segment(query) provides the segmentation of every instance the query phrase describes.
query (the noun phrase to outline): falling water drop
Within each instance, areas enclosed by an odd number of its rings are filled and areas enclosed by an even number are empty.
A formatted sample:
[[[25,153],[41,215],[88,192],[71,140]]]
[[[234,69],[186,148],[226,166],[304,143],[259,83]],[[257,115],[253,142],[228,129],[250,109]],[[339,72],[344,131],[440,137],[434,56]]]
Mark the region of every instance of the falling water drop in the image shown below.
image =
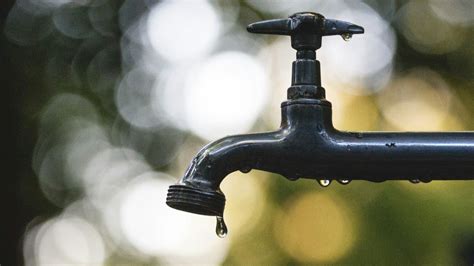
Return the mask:
[[[339,183],[345,185],[349,184],[351,181],[352,180],[346,179],[342,179],[338,180]]]
[[[324,179],[320,179],[319,181],[318,179],[318,183],[323,187],[328,187],[330,185],[331,181],[331,180]]]
[[[420,183],[420,180],[418,179],[412,179],[408,181],[412,182],[410,183],[416,184]]]
[[[341,34],[341,36],[344,41],[348,41],[352,38],[352,34],[348,33],[345,33]]]
[[[216,219],[216,235],[221,238],[223,238],[227,235],[228,231],[227,227],[222,216],[217,216]]]

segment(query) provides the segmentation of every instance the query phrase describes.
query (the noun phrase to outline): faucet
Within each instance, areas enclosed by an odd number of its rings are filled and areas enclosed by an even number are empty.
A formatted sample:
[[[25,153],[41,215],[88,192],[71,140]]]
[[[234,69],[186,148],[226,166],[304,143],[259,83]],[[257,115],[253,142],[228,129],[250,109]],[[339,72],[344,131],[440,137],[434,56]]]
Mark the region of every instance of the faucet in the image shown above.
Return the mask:
[[[301,12],[292,15],[288,18],[262,21],[248,25],[247,30],[252,33],[286,35],[291,36],[291,46],[297,51],[295,60],[292,65],[292,76],[291,85],[287,91],[287,100],[281,104],[281,125],[278,130],[266,133],[229,136],[211,143],[203,148],[192,161],[183,178],[175,185],[169,187],[166,203],[172,208],[193,213],[218,217],[218,226],[216,231],[219,236],[224,236],[227,230],[222,220],[225,203],[225,196],[218,186],[228,174],[239,170],[245,173],[253,169],[261,170],[279,174],[290,180],[296,180],[300,178],[315,179],[323,186],[328,186],[333,179],[345,185],[352,180],[365,180],[375,182],[382,182],[388,180],[409,180],[415,183],[436,180],[472,180],[474,176],[474,132],[345,132],[335,129],[332,122],[332,112],[331,103],[325,99],[325,89],[321,86],[320,71],[320,64],[316,57],[316,50],[320,48],[323,36],[338,35],[347,40],[354,34],[362,34],[365,30],[360,26],[339,20],[327,19],[321,14],[310,12]]]

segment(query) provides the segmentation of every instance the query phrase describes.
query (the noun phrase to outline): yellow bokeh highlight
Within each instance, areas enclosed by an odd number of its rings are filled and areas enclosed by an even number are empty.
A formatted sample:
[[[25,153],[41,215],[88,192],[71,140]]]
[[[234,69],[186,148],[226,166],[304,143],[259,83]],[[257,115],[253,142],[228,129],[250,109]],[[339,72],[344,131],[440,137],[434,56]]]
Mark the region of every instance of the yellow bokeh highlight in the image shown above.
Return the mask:
[[[368,131],[377,129],[377,124],[379,117],[378,107],[372,96],[364,95],[358,95],[350,94],[342,90],[332,90],[327,92],[327,99],[332,102],[333,112],[333,122],[335,127],[340,130],[349,131]],[[358,88],[354,87],[353,91],[359,90]]]
[[[447,122],[452,122],[451,128],[460,122],[455,122],[450,113],[453,100],[453,97],[447,84],[439,74],[428,69],[415,69],[410,71],[407,75],[398,78],[391,82],[387,89],[382,92],[379,96],[378,102],[382,113],[387,122],[396,130],[405,131],[441,131],[446,130]]]
[[[466,41],[466,33],[464,29],[453,24],[448,23],[439,17],[430,9],[428,1],[408,1],[399,11],[398,22],[400,30],[403,35],[410,45],[413,48],[423,53],[434,54],[445,54],[457,49]],[[448,1],[438,1],[441,2],[450,2]]]
[[[355,228],[356,220],[342,201],[338,200],[335,195],[311,192],[311,193],[304,194],[289,202],[288,208],[280,214],[276,221],[274,233],[280,247],[294,259],[303,263],[328,263],[337,261],[346,255],[350,250],[356,239]]]

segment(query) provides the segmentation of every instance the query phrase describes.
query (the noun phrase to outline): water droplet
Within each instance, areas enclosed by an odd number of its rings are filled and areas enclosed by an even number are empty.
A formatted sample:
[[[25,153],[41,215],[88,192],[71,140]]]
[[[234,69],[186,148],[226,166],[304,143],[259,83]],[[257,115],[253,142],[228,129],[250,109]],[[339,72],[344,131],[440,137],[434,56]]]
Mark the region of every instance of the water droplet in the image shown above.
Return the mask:
[[[320,179],[319,181],[318,179],[318,183],[323,187],[328,187],[330,185],[331,181],[331,180],[324,179]]]
[[[338,183],[345,185],[350,183],[352,181],[348,179],[341,179],[337,181],[340,182]]]
[[[222,216],[217,216],[216,219],[216,235],[221,238],[223,238],[227,235],[228,231],[227,227]]]
[[[244,167],[239,170],[243,173],[247,173],[251,171],[253,169],[249,167]]]
[[[352,34],[348,33],[343,33],[345,34],[341,34],[341,36],[344,41],[348,41],[352,38]]]
[[[416,184],[420,183],[420,180],[418,179],[411,179],[410,182],[414,184]]]
[[[296,173],[292,173],[284,174],[284,175],[287,179],[291,181],[295,181],[299,179],[301,175],[299,173],[295,172]]]

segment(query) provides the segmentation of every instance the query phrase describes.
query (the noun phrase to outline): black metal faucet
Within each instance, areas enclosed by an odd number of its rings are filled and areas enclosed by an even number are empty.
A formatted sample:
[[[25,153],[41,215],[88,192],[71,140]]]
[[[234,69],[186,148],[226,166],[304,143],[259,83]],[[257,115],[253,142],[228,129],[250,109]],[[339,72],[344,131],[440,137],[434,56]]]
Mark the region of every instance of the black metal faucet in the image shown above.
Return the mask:
[[[320,82],[320,65],[316,58],[316,50],[320,48],[322,36],[340,35],[345,39],[365,32],[362,27],[346,22],[328,19],[318,13],[302,12],[293,15],[286,19],[267,20],[250,24],[247,28],[248,32],[256,33],[286,35],[291,36],[291,45],[297,52],[297,59],[293,62],[291,86],[288,90],[288,100],[281,104],[282,119],[280,129],[273,132],[225,137],[206,146],[199,152],[178,184],[170,186],[167,198],[167,204],[176,209],[204,215],[223,216],[225,197],[218,186],[229,173],[239,170],[245,172],[256,169],[279,174],[291,180],[305,178],[330,181],[337,180],[346,183],[351,180],[365,180],[375,182],[390,180],[407,180],[427,182],[431,180],[474,180],[474,132],[428,133],[366,132],[341,132],[334,128],[332,122],[331,103],[325,99],[325,91]]]

